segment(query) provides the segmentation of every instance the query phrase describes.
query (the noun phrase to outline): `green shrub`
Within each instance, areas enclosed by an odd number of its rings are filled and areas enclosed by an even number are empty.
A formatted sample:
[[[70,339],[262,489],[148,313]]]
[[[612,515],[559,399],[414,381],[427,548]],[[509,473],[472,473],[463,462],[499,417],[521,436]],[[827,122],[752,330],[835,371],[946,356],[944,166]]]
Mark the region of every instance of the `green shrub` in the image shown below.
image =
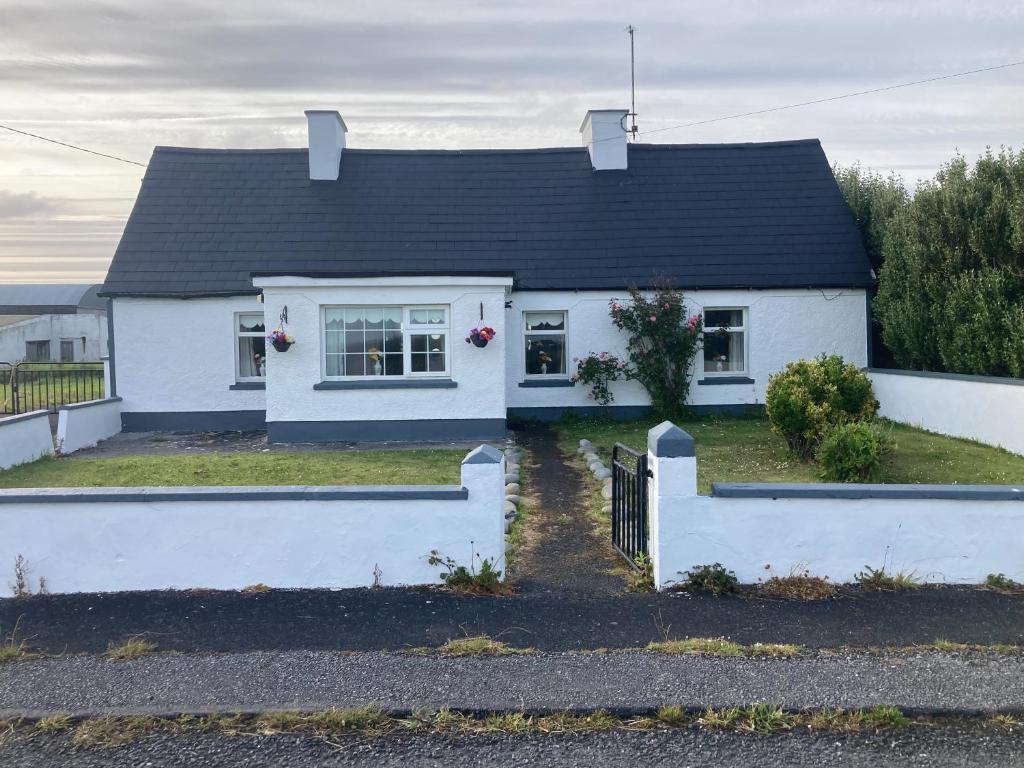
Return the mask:
[[[735,592],[738,582],[735,572],[726,569],[718,562],[707,565],[698,565],[680,574],[684,577],[676,586],[680,590],[692,592],[708,592],[716,596],[727,593]]]
[[[877,482],[881,480],[883,458],[894,450],[895,445],[888,431],[873,423],[863,421],[841,424],[830,429],[817,448],[816,457],[821,465],[823,479],[836,482]]]
[[[810,457],[826,432],[832,427],[851,422],[870,420],[877,413],[878,403],[874,397],[871,383],[867,376],[851,363],[845,363],[840,355],[820,356],[813,360],[801,360],[787,364],[786,369],[770,377],[766,395],[766,410],[773,430],[784,438],[792,451],[804,458]]]

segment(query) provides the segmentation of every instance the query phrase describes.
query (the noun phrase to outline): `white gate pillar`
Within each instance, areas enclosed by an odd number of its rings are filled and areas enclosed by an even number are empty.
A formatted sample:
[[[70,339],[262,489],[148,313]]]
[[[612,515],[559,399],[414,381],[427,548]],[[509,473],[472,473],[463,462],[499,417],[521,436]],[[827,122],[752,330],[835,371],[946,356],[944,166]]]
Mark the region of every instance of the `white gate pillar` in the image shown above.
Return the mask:
[[[674,580],[677,575],[663,572],[662,565],[664,561],[661,550],[661,531],[663,524],[678,530],[682,526],[679,518],[688,513],[689,501],[697,495],[697,470],[694,441],[690,435],[669,421],[665,421],[648,431],[648,466],[651,473],[648,484],[649,550],[653,565],[653,580],[656,588],[661,590]]]

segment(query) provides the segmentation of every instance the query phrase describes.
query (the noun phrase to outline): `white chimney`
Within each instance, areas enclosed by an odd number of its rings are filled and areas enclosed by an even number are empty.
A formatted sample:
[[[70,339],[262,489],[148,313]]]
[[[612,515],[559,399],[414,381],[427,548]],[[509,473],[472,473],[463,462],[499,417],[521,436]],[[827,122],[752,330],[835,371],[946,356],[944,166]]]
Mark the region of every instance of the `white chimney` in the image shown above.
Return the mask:
[[[592,164],[594,170],[622,170],[627,168],[627,135],[624,122],[629,110],[623,109],[593,110],[588,111],[580,128],[584,145],[588,148]]]
[[[341,155],[344,148],[347,128],[339,113],[333,110],[305,110],[308,123],[309,175],[311,180],[327,180],[336,181],[339,176]]]

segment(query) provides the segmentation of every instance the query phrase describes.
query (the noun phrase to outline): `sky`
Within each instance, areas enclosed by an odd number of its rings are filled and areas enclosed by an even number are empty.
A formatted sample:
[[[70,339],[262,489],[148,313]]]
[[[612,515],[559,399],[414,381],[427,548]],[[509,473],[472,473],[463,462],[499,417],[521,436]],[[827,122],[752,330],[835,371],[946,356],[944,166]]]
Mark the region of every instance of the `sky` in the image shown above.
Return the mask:
[[[338,108],[348,125],[348,146],[403,148],[551,147],[580,145],[579,125],[587,109],[629,106],[629,24],[636,26],[636,98],[641,141],[664,143],[760,141],[818,137],[831,161],[900,174],[908,184],[930,176],[957,151],[973,158],[990,146],[1024,147],[1024,66],[790,110],[672,130],[661,129],[713,118],[1024,60],[1024,4],[1018,0],[877,0],[740,0],[592,2],[573,0],[418,1],[132,0],[22,2],[0,0],[0,124],[144,163],[155,145],[206,147],[300,147],[306,145],[305,108]],[[101,282],[139,188],[144,168],[86,154],[0,130],[0,282]]]

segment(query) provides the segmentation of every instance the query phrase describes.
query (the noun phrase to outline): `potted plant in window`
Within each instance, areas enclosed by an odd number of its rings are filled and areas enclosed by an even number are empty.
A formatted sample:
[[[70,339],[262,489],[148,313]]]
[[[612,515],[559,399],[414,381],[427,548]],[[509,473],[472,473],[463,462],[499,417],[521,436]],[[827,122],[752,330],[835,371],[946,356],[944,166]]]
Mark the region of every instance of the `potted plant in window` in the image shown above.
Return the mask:
[[[496,336],[496,331],[487,325],[481,328],[474,328],[469,331],[469,335],[466,339],[466,343],[471,343],[477,347],[481,348],[486,347],[489,342]]]
[[[267,337],[267,339],[277,352],[286,352],[295,342],[294,337],[287,333],[280,327],[270,333]]]

